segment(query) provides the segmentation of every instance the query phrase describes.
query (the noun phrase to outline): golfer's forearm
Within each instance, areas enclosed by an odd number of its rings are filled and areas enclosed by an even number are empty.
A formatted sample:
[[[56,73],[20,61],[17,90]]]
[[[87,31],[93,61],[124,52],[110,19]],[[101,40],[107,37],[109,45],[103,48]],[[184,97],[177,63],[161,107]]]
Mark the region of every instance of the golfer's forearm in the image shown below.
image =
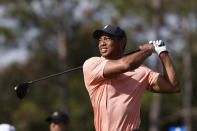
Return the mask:
[[[174,66],[168,54],[169,53],[162,53],[161,55],[160,53],[160,58],[164,67],[164,78],[174,87],[179,87],[179,83],[176,71]]]
[[[140,66],[144,61],[144,60],[152,54],[152,51],[150,50],[142,50],[138,52],[127,56],[125,56],[117,60],[111,60],[106,63],[103,74],[105,78],[109,77],[122,73],[127,72],[125,71],[133,70]]]
[[[127,70],[131,70],[135,69],[141,65],[147,57],[149,57],[152,53],[152,51],[150,50],[142,50],[134,54],[127,56],[123,57],[122,60],[124,64],[126,67],[125,69]]]

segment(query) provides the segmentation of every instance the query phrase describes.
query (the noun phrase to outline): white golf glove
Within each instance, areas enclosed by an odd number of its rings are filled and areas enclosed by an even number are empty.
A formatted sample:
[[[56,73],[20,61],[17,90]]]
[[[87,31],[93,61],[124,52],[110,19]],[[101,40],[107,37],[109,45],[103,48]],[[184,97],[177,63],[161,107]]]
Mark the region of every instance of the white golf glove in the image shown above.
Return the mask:
[[[159,56],[162,52],[167,52],[166,46],[164,42],[161,40],[157,40],[155,41],[149,41],[150,44],[154,44],[153,45],[155,48],[155,50]]]

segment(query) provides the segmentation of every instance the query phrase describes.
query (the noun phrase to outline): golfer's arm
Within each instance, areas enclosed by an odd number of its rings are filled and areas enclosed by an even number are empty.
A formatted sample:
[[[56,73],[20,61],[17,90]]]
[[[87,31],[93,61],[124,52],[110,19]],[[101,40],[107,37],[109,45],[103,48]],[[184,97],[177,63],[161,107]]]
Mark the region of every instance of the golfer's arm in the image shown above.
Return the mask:
[[[180,92],[179,82],[178,79],[176,71],[174,66],[168,54],[169,53],[162,53],[161,55],[160,53],[160,58],[162,62],[163,65],[164,75],[159,75],[159,76],[155,84],[154,86],[153,84],[152,90],[153,92],[166,93],[173,93]]]
[[[152,54],[152,51],[147,49],[148,50],[140,50],[139,52],[126,56],[123,57],[117,60],[109,60],[106,64],[104,68],[103,74],[105,78],[111,77],[124,72],[131,70],[133,70],[140,66],[144,61],[144,60]]]

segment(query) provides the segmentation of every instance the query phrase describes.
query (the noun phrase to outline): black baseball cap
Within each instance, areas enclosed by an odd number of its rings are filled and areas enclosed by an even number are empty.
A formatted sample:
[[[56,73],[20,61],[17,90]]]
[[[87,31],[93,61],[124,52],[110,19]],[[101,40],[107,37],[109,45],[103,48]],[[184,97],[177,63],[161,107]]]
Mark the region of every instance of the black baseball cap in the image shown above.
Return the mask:
[[[58,112],[54,112],[50,117],[46,118],[46,121],[50,123],[53,122],[57,124],[62,123],[68,124],[70,122],[69,117],[67,114],[59,111]]]
[[[113,25],[106,25],[103,29],[97,30],[96,29],[93,33],[93,38],[98,39],[101,37],[102,33],[106,33],[113,36],[123,38],[127,38],[126,35],[125,31],[120,28],[119,26]]]

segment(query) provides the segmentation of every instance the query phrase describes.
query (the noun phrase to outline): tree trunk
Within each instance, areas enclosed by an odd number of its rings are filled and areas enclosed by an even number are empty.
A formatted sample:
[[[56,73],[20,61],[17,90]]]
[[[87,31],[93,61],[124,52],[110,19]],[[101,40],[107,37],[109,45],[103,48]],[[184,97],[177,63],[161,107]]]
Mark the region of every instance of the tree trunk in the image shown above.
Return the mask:
[[[159,94],[154,94],[154,99],[152,105],[152,107],[150,113],[150,124],[149,131],[159,131],[159,121],[160,107],[161,95]]]
[[[183,101],[185,110],[184,115],[184,123],[187,129],[185,130],[190,131],[192,130],[191,123],[191,107],[192,85],[192,70],[191,51],[189,39],[189,19],[185,17],[183,19],[183,31],[184,45],[183,56],[184,72],[184,97]]]
[[[56,26],[57,40],[58,51],[59,61],[59,67],[61,71],[67,69],[67,53],[68,55],[67,48],[67,42],[66,38],[67,36],[65,30],[66,27],[64,23],[64,19],[57,16],[56,20],[57,22]],[[67,76],[65,75],[62,77],[60,77],[59,84],[60,88],[60,92],[62,104],[60,108],[62,108],[59,110],[65,111],[63,112],[69,113],[69,102],[68,98],[69,98],[68,94],[67,80]],[[58,13],[59,14],[63,14],[64,11],[63,6],[63,0],[58,0],[54,3],[58,4],[56,5]]]
[[[59,61],[60,61],[59,66],[61,70],[65,70],[67,66],[67,62],[66,64],[67,58],[67,47],[66,38],[66,34],[64,30],[60,30],[58,33],[57,40],[58,47],[58,51]],[[68,113],[68,93],[67,82],[67,78],[65,75],[64,77],[60,77],[60,93],[62,97],[61,96],[62,100],[62,110]]]
[[[149,120],[150,118],[150,124],[149,131],[159,131],[159,129],[160,109],[161,95],[159,94],[153,94],[153,98],[152,107],[151,105]],[[156,39],[159,39],[159,29],[161,24],[160,20],[161,14],[160,9],[161,11],[160,7],[161,8],[160,0],[152,0],[152,5],[154,12],[152,20],[152,24],[155,32]],[[159,66],[159,61],[157,60],[154,68],[158,70]]]

